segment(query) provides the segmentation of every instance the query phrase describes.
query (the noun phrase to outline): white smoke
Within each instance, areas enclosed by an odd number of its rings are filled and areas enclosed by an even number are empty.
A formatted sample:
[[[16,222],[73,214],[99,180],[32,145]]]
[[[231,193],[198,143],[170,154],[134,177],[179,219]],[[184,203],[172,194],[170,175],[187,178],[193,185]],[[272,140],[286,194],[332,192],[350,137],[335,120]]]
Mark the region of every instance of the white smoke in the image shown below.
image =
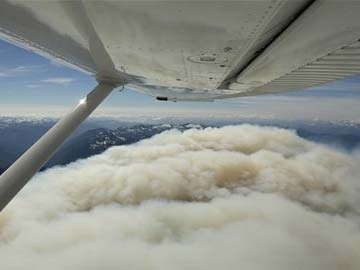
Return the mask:
[[[358,155],[345,153],[303,140],[293,132],[276,128],[243,125],[201,130],[169,131],[130,146],[113,147],[100,155],[40,173],[35,178],[0,215],[0,269],[18,268],[25,269],[360,269],[360,159]]]

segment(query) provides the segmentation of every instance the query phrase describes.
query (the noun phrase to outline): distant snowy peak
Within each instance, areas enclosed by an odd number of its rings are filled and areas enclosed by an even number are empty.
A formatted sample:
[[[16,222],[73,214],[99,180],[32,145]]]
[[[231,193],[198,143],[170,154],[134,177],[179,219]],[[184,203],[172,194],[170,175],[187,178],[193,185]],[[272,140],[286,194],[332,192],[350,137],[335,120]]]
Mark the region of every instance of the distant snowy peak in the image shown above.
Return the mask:
[[[91,133],[92,139],[89,147],[93,150],[105,150],[110,147],[116,145],[123,145],[133,143],[152,136],[167,130],[176,129],[182,131],[189,129],[202,129],[203,126],[196,124],[168,124],[164,124],[154,125],[137,125],[130,127],[125,127],[127,128],[120,127],[116,129],[106,129],[102,128],[88,131],[83,136],[87,134],[87,133]]]
[[[191,129],[202,129],[203,127],[201,125],[197,124],[189,124],[185,125],[186,128]]]
[[[123,137],[118,134],[117,133],[115,129],[115,131],[111,130],[103,129],[96,134],[95,135],[93,140],[94,142],[90,143],[89,147],[94,150],[99,149],[104,150],[114,145],[125,144],[127,139]]]

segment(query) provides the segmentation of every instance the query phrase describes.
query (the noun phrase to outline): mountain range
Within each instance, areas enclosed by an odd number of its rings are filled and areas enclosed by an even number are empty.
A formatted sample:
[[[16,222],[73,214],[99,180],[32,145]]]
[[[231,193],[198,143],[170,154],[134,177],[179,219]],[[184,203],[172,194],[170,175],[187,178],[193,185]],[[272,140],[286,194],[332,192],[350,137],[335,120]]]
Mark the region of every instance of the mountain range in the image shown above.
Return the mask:
[[[72,136],[46,164],[42,169],[49,168],[58,165],[64,165],[79,159],[86,158],[101,153],[112,146],[119,145],[125,145],[137,142],[167,130],[176,129],[181,131],[193,128],[201,129],[210,126],[220,126],[229,124],[228,122],[206,123],[207,124],[195,123],[159,123],[155,124],[133,123],[118,123],[120,126],[113,128],[117,123],[111,122],[110,128],[108,122],[94,121],[85,124]],[[11,119],[0,119],[0,174],[15,161],[18,156],[23,152],[56,122],[48,119],[39,121]],[[329,123],[289,122],[281,122],[256,122],[251,124],[278,126],[284,128],[295,129],[298,135],[306,139],[343,149],[347,151],[352,151],[360,145],[360,125],[349,125]]]

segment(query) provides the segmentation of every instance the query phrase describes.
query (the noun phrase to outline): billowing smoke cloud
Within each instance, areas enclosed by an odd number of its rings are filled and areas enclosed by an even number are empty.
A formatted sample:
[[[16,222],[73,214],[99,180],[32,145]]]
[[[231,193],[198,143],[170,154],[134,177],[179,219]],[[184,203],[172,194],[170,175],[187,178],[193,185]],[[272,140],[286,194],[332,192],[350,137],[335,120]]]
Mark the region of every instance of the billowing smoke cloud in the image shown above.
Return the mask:
[[[348,154],[303,140],[294,133],[283,129],[244,125],[201,130],[169,131],[134,145],[111,148],[103,154],[62,167],[51,169],[38,175],[0,215],[0,269],[18,268],[25,269],[277,269],[360,269],[360,158],[355,154]]]

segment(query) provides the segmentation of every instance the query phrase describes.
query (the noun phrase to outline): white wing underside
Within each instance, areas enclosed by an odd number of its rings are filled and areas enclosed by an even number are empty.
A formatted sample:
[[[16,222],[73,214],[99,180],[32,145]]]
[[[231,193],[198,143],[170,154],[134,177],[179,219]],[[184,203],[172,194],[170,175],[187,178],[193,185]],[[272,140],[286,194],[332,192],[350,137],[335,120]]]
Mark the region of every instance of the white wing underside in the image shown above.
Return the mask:
[[[175,100],[207,100],[281,92],[306,88],[349,76],[360,72],[360,1],[320,0],[313,1],[305,0],[217,1],[58,1],[4,1],[0,2],[0,37],[50,58],[70,65],[93,75],[101,80],[108,80],[127,84],[132,88],[162,99]]]

